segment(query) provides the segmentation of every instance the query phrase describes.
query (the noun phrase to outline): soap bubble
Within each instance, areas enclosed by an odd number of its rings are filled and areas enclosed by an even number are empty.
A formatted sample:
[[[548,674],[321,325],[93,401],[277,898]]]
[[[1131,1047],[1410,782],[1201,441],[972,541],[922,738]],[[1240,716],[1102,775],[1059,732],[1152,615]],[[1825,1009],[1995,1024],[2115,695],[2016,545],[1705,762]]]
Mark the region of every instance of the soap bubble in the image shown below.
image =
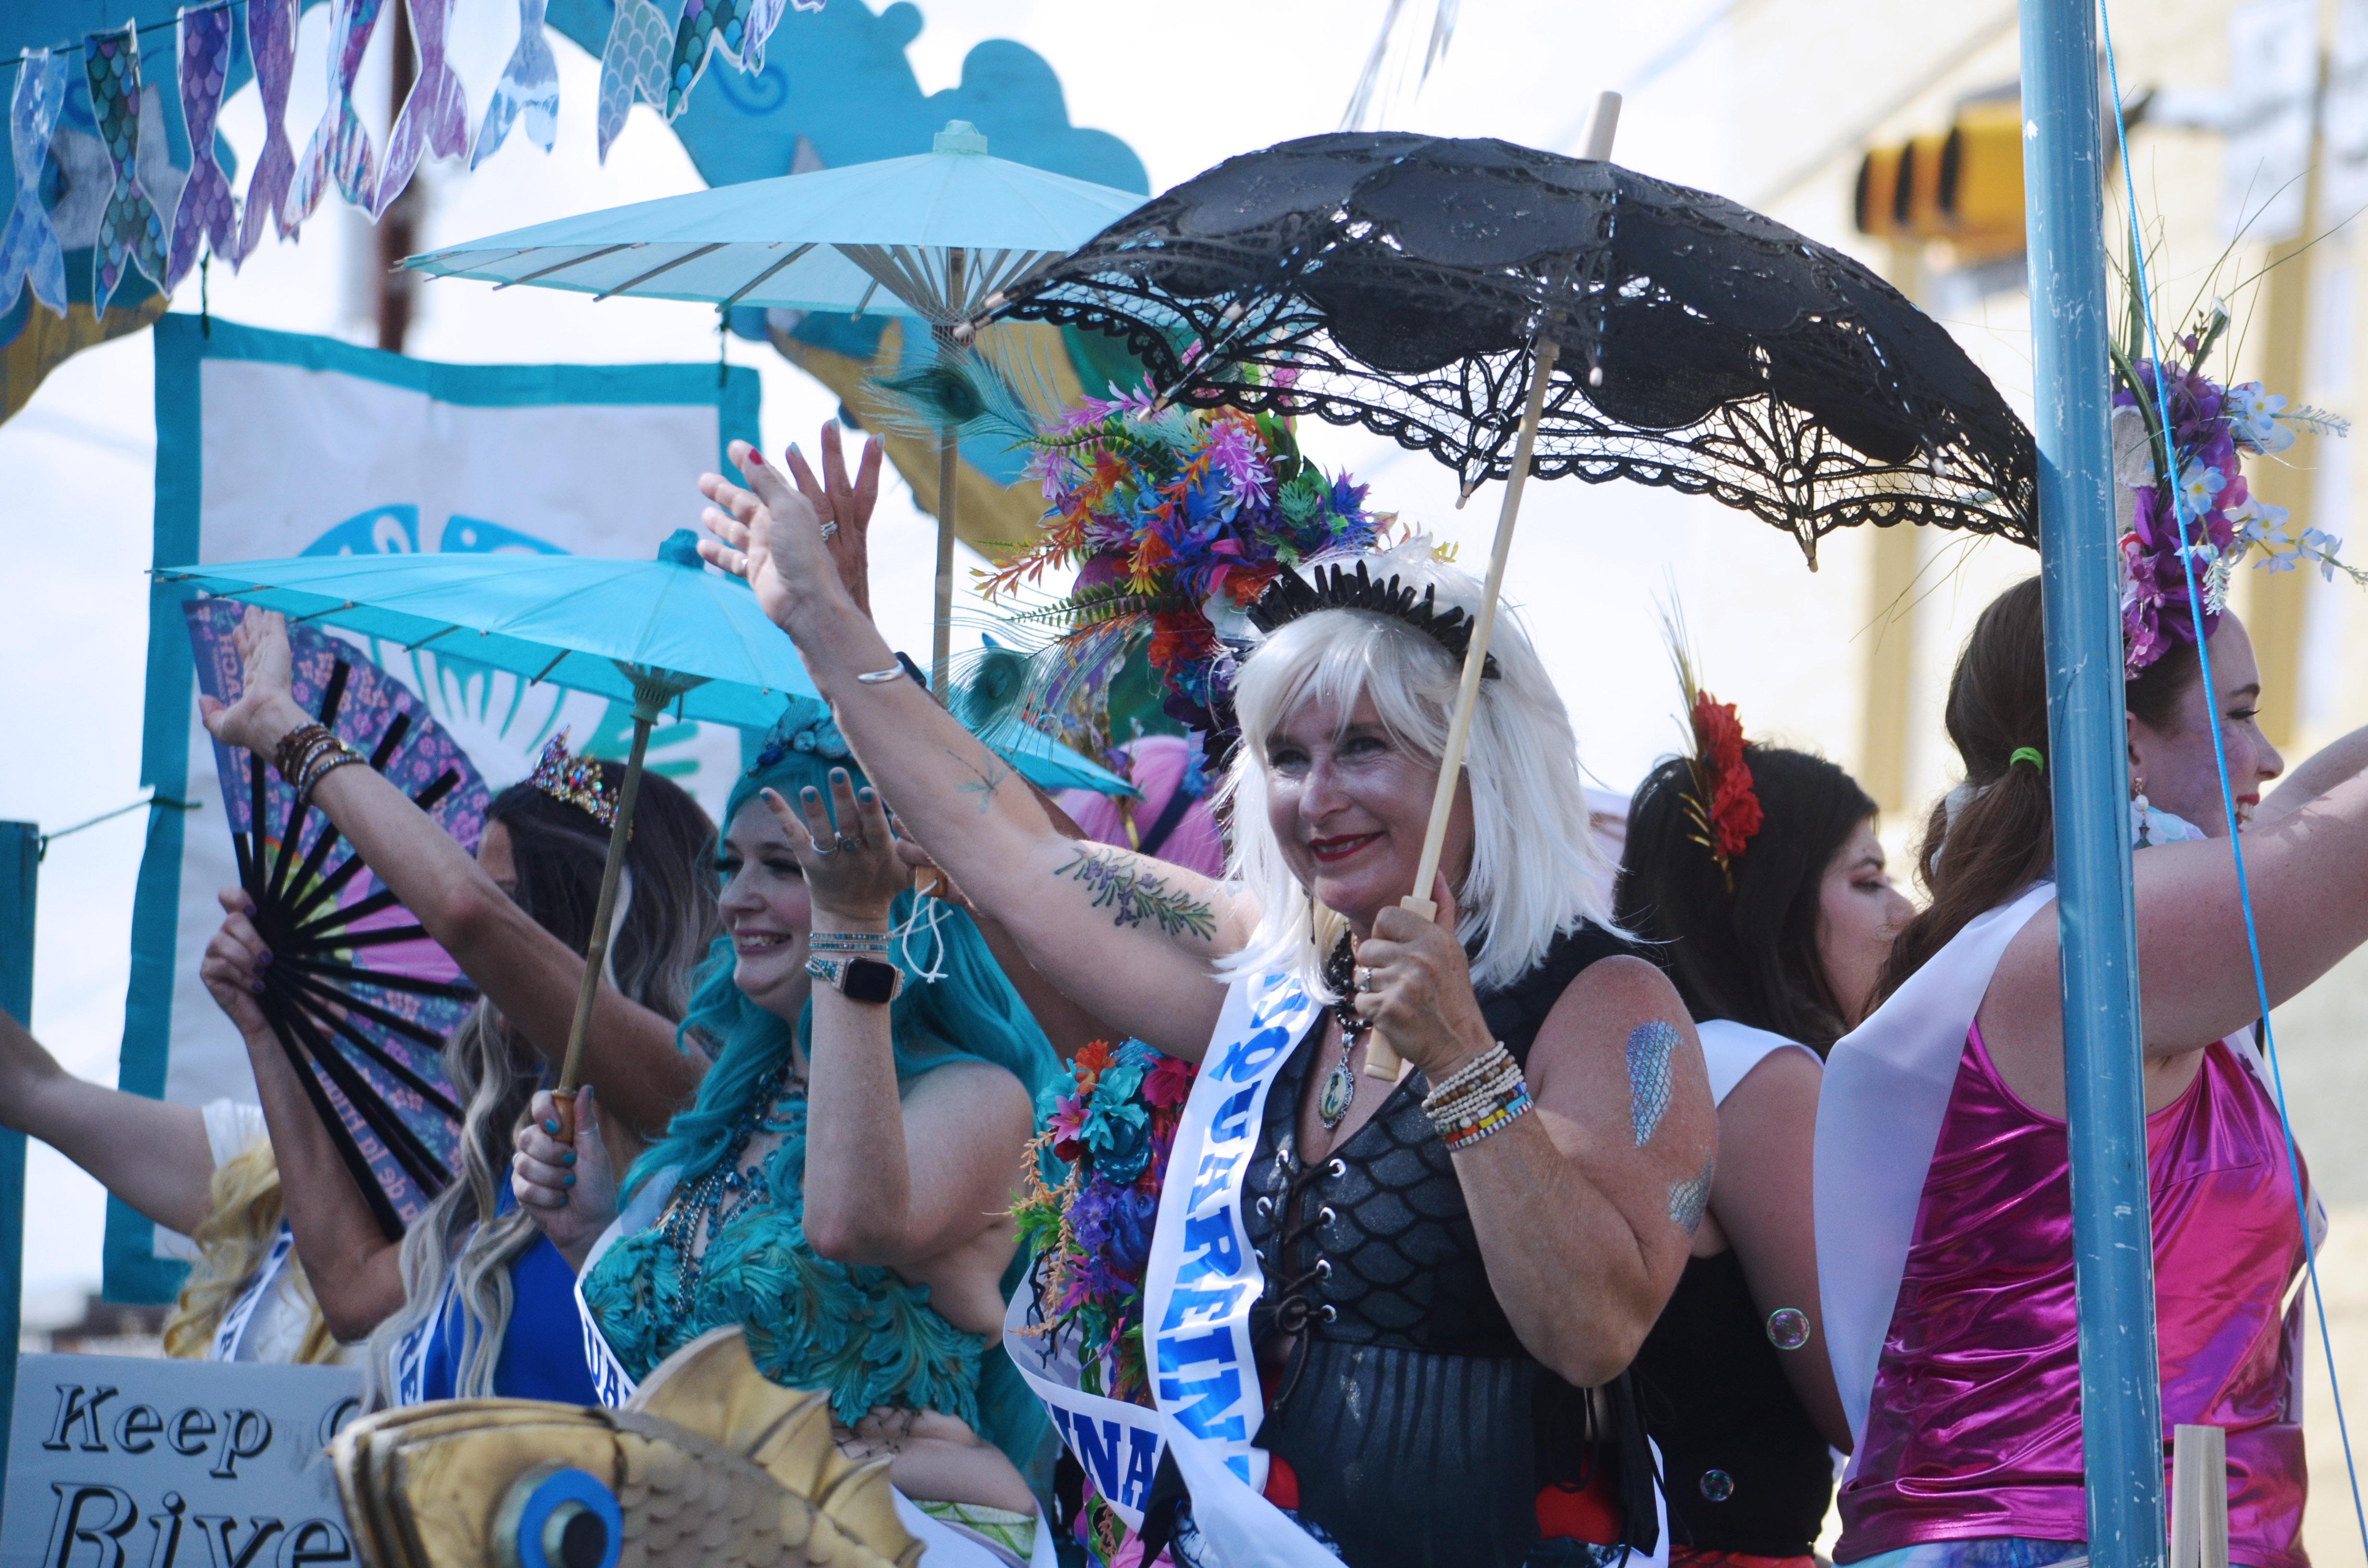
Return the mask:
[[[1786,1307],[1772,1312],[1767,1320],[1766,1332],[1770,1342],[1781,1350],[1797,1350],[1805,1346],[1811,1337],[1811,1326],[1805,1312],[1798,1309]]]
[[[1730,1475],[1722,1470],[1713,1469],[1703,1472],[1699,1482],[1700,1490],[1703,1497],[1712,1503],[1722,1503],[1732,1495],[1735,1485]]]

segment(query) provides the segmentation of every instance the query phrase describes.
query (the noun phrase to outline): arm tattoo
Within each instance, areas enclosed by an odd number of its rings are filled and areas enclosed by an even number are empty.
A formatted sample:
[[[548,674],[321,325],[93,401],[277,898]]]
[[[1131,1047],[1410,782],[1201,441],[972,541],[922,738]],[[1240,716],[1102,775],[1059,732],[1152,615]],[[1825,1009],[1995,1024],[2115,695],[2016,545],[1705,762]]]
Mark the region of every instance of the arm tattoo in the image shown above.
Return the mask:
[[[1696,1234],[1707,1207],[1713,1176],[1715,1158],[1714,1152],[1694,1176],[1671,1181],[1668,1190],[1668,1211],[1671,1221],[1682,1229],[1689,1238]]]
[[[990,753],[987,769],[983,770],[975,764],[955,753],[949,751],[951,755],[974,776],[974,781],[957,786],[959,792],[976,795],[978,814],[985,814],[990,809],[991,801],[1000,784],[1010,775]]]
[[[1666,1113],[1671,1096],[1672,1053],[1680,1038],[1675,1027],[1664,1020],[1656,1019],[1639,1025],[1627,1036],[1626,1061],[1631,1096],[1632,1129],[1635,1147],[1642,1147],[1650,1141]]]
[[[1141,925],[1147,919],[1156,924],[1163,935],[1175,937],[1188,934],[1206,938],[1214,935],[1215,918],[1212,905],[1169,886],[1166,878],[1138,869],[1110,851],[1095,847],[1078,847],[1073,859],[1054,871],[1087,887],[1093,893],[1092,907],[1112,909],[1114,926],[1124,927]]]

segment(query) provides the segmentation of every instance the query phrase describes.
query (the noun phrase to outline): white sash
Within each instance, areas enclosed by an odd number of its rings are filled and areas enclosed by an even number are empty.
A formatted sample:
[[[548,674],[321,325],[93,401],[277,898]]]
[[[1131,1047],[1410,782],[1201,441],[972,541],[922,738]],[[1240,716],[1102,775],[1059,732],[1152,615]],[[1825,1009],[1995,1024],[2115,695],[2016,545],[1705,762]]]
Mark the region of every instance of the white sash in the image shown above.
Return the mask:
[[[1338,1563],[1261,1497],[1269,1457],[1253,1445],[1265,1412],[1247,1324],[1251,1308],[1264,1293],[1263,1274],[1241,1215],[1243,1191],[1258,1146],[1269,1091],[1321,1009],[1294,979],[1269,974],[1234,983],[1178,1127],[1145,1275],[1145,1358],[1156,1410],[1080,1392],[1075,1346],[1018,1333],[1031,1318],[1030,1294],[1019,1293],[1007,1315],[1005,1346],[1099,1491],[1131,1528],[1141,1527],[1141,1507],[1164,1451],[1173,1446],[1203,1540],[1218,1562]],[[1227,1541],[1256,1542],[1260,1555],[1229,1556]]]
[[[2005,948],[2035,913],[2056,896],[2053,883],[2040,883],[2007,904],[1975,918],[1828,1053],[1819,1098],[1813,1184],[1821,1312],[1836,1382],[1855,1443],[1861,1446],[1884,1343],[1899,1292],[1924,1185],[1969,1031]]]
[[[400,1406],[416,1405],[424,1401],[424,1374],[427,1353],[432,1337],[439,1332],[451,1300],[452,1283],[448,1278],[445,1290],[439,1295],[436,1310],[407,1332],[395,1345],[391,1355],[393,1377],[392,1405]]]
[[[669,1166],[648,1180],[596,1241],[576,1275],[573,1294],[579,1316],[585,1355],[600,1404],[609,1408],[621,1407],[636,1392],[637,1382],[620,1365],[584,1298],[582,1282],[612,1245],[655,1224],[679,1180],[679,1166]]]
[[[1707,1020],[1696,1026],[1712,1087],[1714,1106],[1722,1105],[1730,1093],[1767,1057],[1786,1050],[1801,1051],[1816,1060],[1816,1053],[1807,1047],[1781,1035],[1730,1020]]]
[[[242,1339],[256,1311],[276,1289],[294,1244],[292,1231],[284,1220],[267,1256],[256,1273],[222,1316],[207,1353],[207,1359],[224,1362],[236,1361]]]

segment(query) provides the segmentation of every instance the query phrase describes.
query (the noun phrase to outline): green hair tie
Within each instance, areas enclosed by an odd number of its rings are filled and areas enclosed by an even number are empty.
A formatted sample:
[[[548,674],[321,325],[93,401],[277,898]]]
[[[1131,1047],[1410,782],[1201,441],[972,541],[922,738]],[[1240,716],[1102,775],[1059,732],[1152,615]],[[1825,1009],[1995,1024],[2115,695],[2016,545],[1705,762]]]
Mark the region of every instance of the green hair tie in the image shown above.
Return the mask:
[[[2016,763],[2027,762],[2044,777],[2045,770],[2045,758],[2038,749],[2029,746],[2018,747],[2010,754],[2009,761],[2009,769]]]

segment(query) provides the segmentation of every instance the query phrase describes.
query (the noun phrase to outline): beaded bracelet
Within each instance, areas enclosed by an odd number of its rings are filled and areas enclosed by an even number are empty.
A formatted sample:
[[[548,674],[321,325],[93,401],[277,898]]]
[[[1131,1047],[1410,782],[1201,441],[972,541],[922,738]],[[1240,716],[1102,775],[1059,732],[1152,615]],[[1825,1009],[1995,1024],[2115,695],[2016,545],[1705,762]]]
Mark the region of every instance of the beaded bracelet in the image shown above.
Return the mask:
[[[1464,1148],[1492,1135],[1533,1108],[1521,1070],[1500,1041],[1494,1048],[1449,1076],[1424,1099],[1424,1108],[1451,1153]]]
[[[848,952],[866,954],[887,953],[893,945],[888,933],[813,931],[809,937],[809,950],[815,953]]]
[[[1442,1134],[1443,1144],[1451,1153],[1468,1148],[1498,1131],[1533,1108],[1533,1103],[1524,1085],[1510,1101],[1463,1131],[1452,1135]]]
[[[1471,1088],[1486,1077],[1499,1070],[1503,1062],[1510,1059],[1499,1041],[1491,1051],[1480,1053],[1443,1079],[1433,1085],[1424,1102],[1427,1108],[1435,1103],[1442,1105]]]
[[[367,759],[356,749],[333,736],[326,744],[311,749],[301,769],[295,790],[297,810],[302,811],[311,807],[313,794],[319,784],[328,774],[342,767],[365,763]]]
[[[336,737],[327,727],[317,722],[308,722],[291,731],[281,739],[275,750],[272,760],[274,768],[283,781],[292,784],[300,778],[304,766],[314,753],[336,741]]]

